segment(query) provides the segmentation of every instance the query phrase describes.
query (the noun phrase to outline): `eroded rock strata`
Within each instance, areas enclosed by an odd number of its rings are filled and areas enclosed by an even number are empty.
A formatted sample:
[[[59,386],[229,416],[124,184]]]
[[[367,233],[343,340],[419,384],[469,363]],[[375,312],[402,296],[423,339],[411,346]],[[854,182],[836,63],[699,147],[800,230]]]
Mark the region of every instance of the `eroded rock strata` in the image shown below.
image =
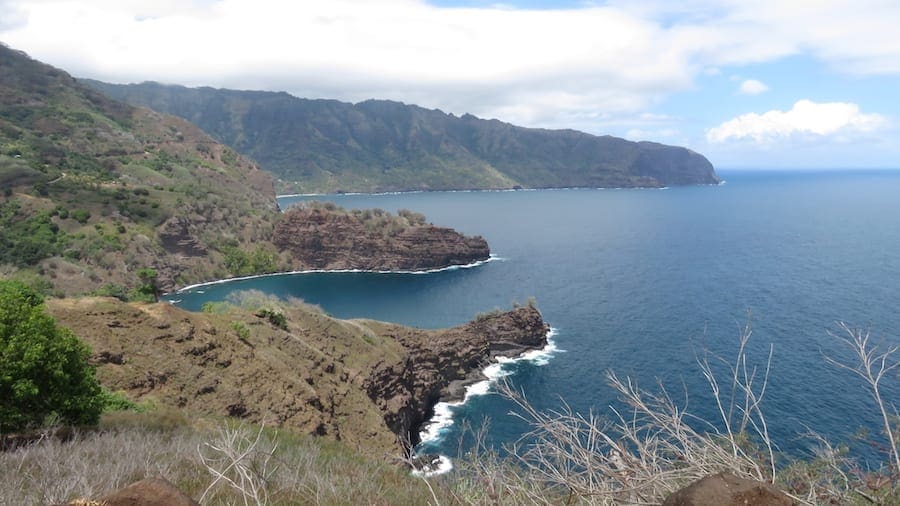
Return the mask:
[[[418,427],[429,417],[434,406],[439,400],[457,400],[462,398],[466,384],[483,379],[482,368],[497,356],[514,357],[526,351],[543,348],[547,343],[549,327],[543,320],[539,311],[532,307],[520,307],[511,311],[483,316],[465,325],[424,335],[419,331],[412,331],[394,326],[384,328],[383,332],[401,344],[408,353],[400,357],[386,357],[378,361],[364,386],[368,395],[385,415],[385,421],[392,432],[408,438],[414,444],[418,442]]]
[[[180,408],[199,415],[232,416],[345,441],[372,455],[398,454],[398,436],[414,432],[440,397],[452,397],[455,387],[478,376],[482,367],[495,355],[512,355],[545,345],[547,328],[536,308],[525,307],[480,318],[468,324],[444,330],[424,330],[368,320],[341,320],[329,317],[316,308],[300,305],[277,308],[286,317],[283,325],[273,323],[263,312],[231,308],[224,312],[192,313],[167,304],[137,304],[99,298],[48,300],[48,309],[60,324],[70,328],[91,346],[100,381],[111,391],[124,391],[130,399]]]
[[[424,222],[424,217],[408,211],[393,216],[380,210],[348,211],[332,206],[317,205],[313,207],[295,207],[288,210],[275,228],[272,241],[278,248],[289,253],[295,269],[425,270],[456,265],[464,265],[490,258],[490,248],[483,238],[465,236],[450,228],[438,227]]]

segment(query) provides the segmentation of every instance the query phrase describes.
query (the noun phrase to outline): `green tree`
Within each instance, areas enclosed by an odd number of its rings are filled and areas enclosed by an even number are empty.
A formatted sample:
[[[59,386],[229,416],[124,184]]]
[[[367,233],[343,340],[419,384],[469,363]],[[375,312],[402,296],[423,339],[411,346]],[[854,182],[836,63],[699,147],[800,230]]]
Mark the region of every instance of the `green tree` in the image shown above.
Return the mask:
[[[0,281],[0,432],[15,431],[38,425],[54,415],[67,424],[95,424],[103,407],[103,398],[92,367],[87,363],[90,349],[67,328],[57,326],[55,320],[45,313],[42,297],[19,281]]]
[[[159,293],[158,280],[158,274],[156,270],[151,268],[144,268],[137,271],[137,275],[141,281],[136,290],[143,300],[158,302]]]

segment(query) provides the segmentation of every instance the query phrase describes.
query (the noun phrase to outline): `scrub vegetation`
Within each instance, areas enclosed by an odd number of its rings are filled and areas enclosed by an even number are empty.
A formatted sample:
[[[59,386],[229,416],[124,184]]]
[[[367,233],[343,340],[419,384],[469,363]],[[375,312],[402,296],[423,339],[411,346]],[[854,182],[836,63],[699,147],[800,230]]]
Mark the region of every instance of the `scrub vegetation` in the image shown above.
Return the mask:
[[[846,361],[830,356],[826,361],[858,375],[868,387],[874,408],[884,415],[884,433],[871,436],[883,451],[884,461],[873,467],[855,459],[847,449],[812,433],[807,435],[814,452],[803,460],[782,455],[771,438],[763,409],[768,383],[769,356],[755,362],[746,351],[751,329],[745,328],[732,361],[709,355],[698,358],[700,372],[707,378],[720,419],[703,421],[678,405],[661,384],[656,390],[640,389],[635,380],[608,373],[609,384],[619,393],[623,408],[605,414],[574,412],[566,406],[545,413],[534,409],[523,394],[502,383],[498,392],[516,402],[515,415],[528,422],[533,430],[502,451],[484,444],[484,427],[467,431],[474,443],[454,460],[455,471],[441,476],[415,477],[393,456],[361,452],[345,443],[249,423],[151,406],[142,413],[133,408],[106,413],[96,427],[79,431],[64,443],[49,430],[36,442],[0,454],[0,472],[12,478],[0,493],[0,502],[48,503],[100,496],[145,477],[164,477],[203,504],[350,504],[364,496],[369,504],[659,504],[671,493],[704,476],[725,470],[739,477],[771,483],[791,496],[799,504],[898,504],[900,493],[896,463],[898,447],[896,410],[882,398],[883,381],[896,381],[897,348],[875,344],[868,333],[841,323],[835,337],[847,345]],[[240,303],[278,327],[279,302],[248,292]],[[227,317],[228,306],[214,310]]]

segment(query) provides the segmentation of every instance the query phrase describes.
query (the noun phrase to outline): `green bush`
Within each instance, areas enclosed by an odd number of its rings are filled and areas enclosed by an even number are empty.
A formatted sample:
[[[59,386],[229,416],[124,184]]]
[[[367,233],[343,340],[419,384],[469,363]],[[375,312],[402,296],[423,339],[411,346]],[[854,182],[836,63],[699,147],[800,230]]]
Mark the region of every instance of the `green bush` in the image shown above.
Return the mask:
[[[259,245],[253,252],[249,252],[242,250],[235,246],[225,246],[222,250],[225,256],[225,263],[226,267],[232,275],[241,276],[269,273],[274,272],[278,270],[278,264],[277,255],[273,252],[267,250]]]
[[[104,405],[101,389],[94,376],[94,369],[86,362],[90,354],[89,348],[68,329],[57,326],[55,320],[45,313],[42,297],[19,281],[0,281],[0,432],[16,431],[39,425],[50,419],[56,419],[67,424],[95,424]]]
[[[139,282],[138,286],[134,289],[130,295],[131,300],[147,302],[158,302],[160,293],[158,282],[158,274],[156,270],[151,268],[142,268],[137,271]]]
[[[42,212],[31,215],[23,211],[17,201],[11,201],[0,205],[0,263],[7,263],[19,266],[26,266],[35,265],[45,258],[58,254],[67,241],[66,236],[52,220],[49,212]]]
[[[71,217],[81,224],[85,224],[91,218],[91,214],[88,210],[79,209],[71,212]]]

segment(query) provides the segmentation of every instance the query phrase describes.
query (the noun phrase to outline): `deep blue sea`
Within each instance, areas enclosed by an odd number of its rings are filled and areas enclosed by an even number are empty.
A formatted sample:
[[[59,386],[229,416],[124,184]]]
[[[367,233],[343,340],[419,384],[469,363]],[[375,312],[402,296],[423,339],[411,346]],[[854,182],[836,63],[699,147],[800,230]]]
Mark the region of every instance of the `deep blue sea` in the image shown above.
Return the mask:
[[[749,321],[753,329],[749,357],[763,367],[771,344],[774,348],[769,385],[763,405],[775,441],[785,450],[802,453],[807,443],[796,436],[810,428],[838,441],[848,441],[861,427],[870,429],[872,437],[880,437],[878,416],[863,381],[826,363],[822,354],[845,358],[846,350],[830,333],[839,319],[872,330],[875,341],[900,342],[900,171],[720,171],[725,185],[663,189],[449,192],[315,197],[349,208],[410,209],[424,213],[432,223],[485,237],[498,259],[478,267],[425,274],[326,273],[277,276],[205,286],[172,296],[184,308],[197,310],[204,301],[224,299],[231,290],[256,289],[321,305],[329,313],[341,318],[366,317],[428,328],[446,327],[469,321],[479,312],[508,307],[534,296],[545,318],[557,331],[555,341],[560,350],[543,366],[530,361],[513,364],[511,382],[541,408],[558,408],[563,399],[575,410],[605,412],[617,399],[604,380],[607,369],[635,378],[641,386],[653,389],[658,379],[695,414],[714,419],[715,412],[695,359],[706,348],[729,358],[736,352],[739,329]],[[453,411],[455,423],[426,450],[456,455],[462,421],[478,426],[486,416],[490,421],[490,443],[515,441],[528,427],[508,414],[513,405],[496,395],[477,396]],[[900,378],[895,374],[885,379],[883,397],[900,405]],[[281,197],[282,208],[309,197]]]

